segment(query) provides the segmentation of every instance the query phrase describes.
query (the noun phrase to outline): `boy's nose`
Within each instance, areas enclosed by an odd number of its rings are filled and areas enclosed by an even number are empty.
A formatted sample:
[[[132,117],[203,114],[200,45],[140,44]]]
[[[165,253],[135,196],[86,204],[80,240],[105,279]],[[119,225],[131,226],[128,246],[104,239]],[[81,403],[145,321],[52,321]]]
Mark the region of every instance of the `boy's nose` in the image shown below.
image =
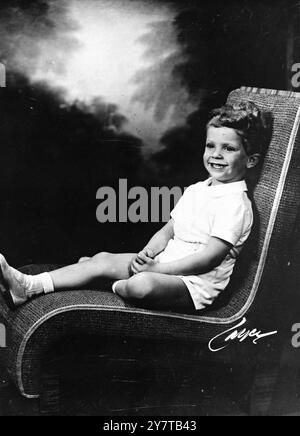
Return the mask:
[[[216,149],[215,149],[212,155],[212,157],[216,158],[217,159],[223,159],[223,156],[220,150]]]

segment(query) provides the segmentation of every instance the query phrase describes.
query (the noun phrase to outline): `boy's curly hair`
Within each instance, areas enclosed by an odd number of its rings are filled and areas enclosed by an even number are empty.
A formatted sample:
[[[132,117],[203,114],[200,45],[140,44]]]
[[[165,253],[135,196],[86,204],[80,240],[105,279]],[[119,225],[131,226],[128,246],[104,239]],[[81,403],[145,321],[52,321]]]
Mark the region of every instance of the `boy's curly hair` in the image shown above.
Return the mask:
[[[220,108],[216,109],[211,113],[212,117],[208,123],[207,128],[211,126],[216,127],[228,127],[234,129],[241,138],[246,152],[249,155],[256,153],[258,153],[264,156],[266,151],[267,146],[270,139],[271,128],[270,121],[265,113],[260,110],[256,104],[251,101],[244,101],[236,105],[231,105],[227,104]]]

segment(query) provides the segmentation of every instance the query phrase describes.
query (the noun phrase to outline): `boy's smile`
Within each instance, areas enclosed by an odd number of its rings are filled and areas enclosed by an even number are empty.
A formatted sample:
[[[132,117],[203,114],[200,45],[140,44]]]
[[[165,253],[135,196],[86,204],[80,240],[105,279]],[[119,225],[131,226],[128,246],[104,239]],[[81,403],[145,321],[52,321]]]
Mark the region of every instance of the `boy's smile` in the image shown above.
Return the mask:
[[[252,157],[247,155],[240,137],[234,129],[226,127],[218,127],[210,126],[207,131],[207,136],[206,149],[204,155],[204,163],[205,167],[213,179],[213,183],[215,184],[236,182],[244,179],[248,168],[254,166],[251,162]]]

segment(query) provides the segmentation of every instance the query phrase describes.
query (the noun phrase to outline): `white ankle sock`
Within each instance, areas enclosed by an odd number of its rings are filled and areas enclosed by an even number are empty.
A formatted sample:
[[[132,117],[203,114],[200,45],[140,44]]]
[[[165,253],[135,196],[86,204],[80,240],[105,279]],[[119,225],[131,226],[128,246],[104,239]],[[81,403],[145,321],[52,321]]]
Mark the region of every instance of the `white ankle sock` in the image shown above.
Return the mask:
[[[112,288],[113,293],[117,294],[116,293],[116,287],[118,283],[118,281],[117,281],[113,283]]]
[[[48,272],[43,273],[39,274],[39,278],[40,278],[43,288],[43,290],[45,294],[52,293],[55,291],[53,282],[51,276]],[[34,277],[33,275],[32,277]]]
[[[46,294],[54,292],[54,287],[52,279],[50,274],[46,272],[47,273],[43,273],[36,275],[28,275],[24,274],[19,271],[12,268],[16,276],[24,288],[26,293],[29,298],[33,296],[45,293]]]
[[[119,280],[115,282],[114,282],[112,286],[112,290],[114,294],[115,293],[117,295],[118,295],[116,291],[116,287],[119,286],[117,285],[123,282],[126,282],[126,280]]]

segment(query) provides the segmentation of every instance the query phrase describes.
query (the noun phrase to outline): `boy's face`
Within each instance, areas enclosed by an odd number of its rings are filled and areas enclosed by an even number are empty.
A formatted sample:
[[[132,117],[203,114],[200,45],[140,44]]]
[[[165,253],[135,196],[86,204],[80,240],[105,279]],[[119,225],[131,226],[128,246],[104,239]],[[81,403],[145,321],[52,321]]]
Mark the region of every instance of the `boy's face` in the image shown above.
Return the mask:
[[[204,155],[204,163],[205,167],[213,179],[213,183],[215,184],[236,182],[244,179],[248,168],[255,166],[259,159],[258,155],[247,156],[241,139],[234,129],[226,127],[218,127],[209,126],[207,132],[207,136],[206,147]]]

